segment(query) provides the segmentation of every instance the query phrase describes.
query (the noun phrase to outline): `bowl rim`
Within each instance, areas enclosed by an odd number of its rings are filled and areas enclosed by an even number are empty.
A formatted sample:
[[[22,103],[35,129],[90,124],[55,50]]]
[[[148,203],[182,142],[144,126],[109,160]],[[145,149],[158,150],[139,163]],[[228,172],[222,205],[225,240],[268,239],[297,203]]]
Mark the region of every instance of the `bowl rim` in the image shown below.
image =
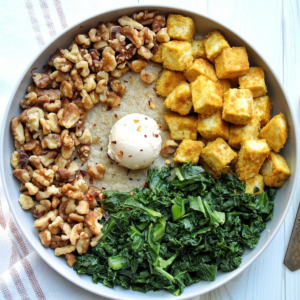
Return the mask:
[[[124,9],[134,9],[138,10],[151,9],[177,9],[183,12],[196,14],[203,18],[210,20],[232,32],[238,37],[249,45],[268,67],[277,81],[284,95],[294,124],[294,128],[296,139],[295,148],[296,158],[295,177],[291,192],[289,194],[289,199],[282,216],[275,228],[269,236],[260,250],[256,254],[256,255],[233,273],[228,273],[228,275],[225,279],[211,287],[210,286],[198,292],[194,292],[187,295],[174,296],[174,299],[185,299],[195,297],[213,290],[225,284],[241,273],[253,263],[266,249],[274,238],[281,227],[293,200],[299,175],[299,139],[297,139],[299,131],[296,120],[295,112],[292,108],[291,102],[288,97],[284,87],[277,75],[261,53],[257,50],[255,46],[230,27],[210,16],[177,6],[149,4],[145,4],[141,5],[137,4],[133,4],[109,9],[96,13],[77,22],[63,30],[59,34],[55,36],[45,45],[41,48],[29,63],[21,74],[12,92],[3,117],[2,124],[6,124],[7,120],[8,114],[17,90],[23,79],[32,65],[45,50],[60,37],[70,30],[91,19],[104,14],[109,13],[117,12]],[[4,167],[2,163],[0,165],[0,175],[3,188],[9,207],[12,212],[14,219],[17,223],[22,233],[33,248],[46,263],[59,274],[74,284],[94,294],[96,294],[113,299],[123,300],[127,300],[129,297],[115,296],[111,297],[100,290],[97,291],[84,285],[84,281],[80,282],[74,281],[72,277],[64,273],[60,270],[59,265],[52,265],[47,261],[46,257],[42,256],[36,249],[34,241],[30,239],[20,221],[16,212],[12,206],[7,186],[4,178]],[[0,158],[3,157],[5,126],[1,126],[0,139]]]

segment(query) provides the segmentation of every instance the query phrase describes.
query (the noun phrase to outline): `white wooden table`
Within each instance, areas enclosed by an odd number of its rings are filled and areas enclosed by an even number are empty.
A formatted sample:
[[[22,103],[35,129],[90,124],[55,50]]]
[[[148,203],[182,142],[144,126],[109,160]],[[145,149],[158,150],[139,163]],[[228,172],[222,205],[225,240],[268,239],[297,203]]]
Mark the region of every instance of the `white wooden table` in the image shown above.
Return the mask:
[[[151,0],[150,4],[169,4],[190,9],[212,17],[232,28],[244,37],[260,51],[273,68],[284,85],[288,95],[293,104],[293,108],[299,116],[300,76],[300,40],[299,36],[300,30],[300,0],[180,0]],[[293,300],[300,299],[300,271],[292,272],[283,264],[284,256],[289,240],[299,202],[300,190],[299,188],[283,225],[274,239],[262,255],[247,269],[241,275],[225,285],[207,294],[192,299],[195,300],[225,300],[229,299],[234,300]],[[46,21],[39,24],[40,28],[44,33],[44,39],[38,43],[36,39],[24,42],[20,46],[32,48],[32,57],[38,52],[39,48],[65,27],[91,15],[110,8],[139,3],[146,4],[146,0],[116,0],[110,1],[91,0],[87,1],[79,0],[72,1],[72,9],[68,9],[71,0],[60,0],[61,4],[64,9],[65,20],[60,20],[57,16],[52,17],[54,28],[47,27]],[[32,0],[28,1],[16,0],[0,0],[1,15],[0,24],[1,32],[11,32],[11,36],[5,35],[5,40],[1,39],[0,56],[0,74],[4,74],[9,68],[8,63],[1,58],[6,49],[5,45],[9,45],[10,39],[17,38],[21,34],[25,34],[23,26],[9,22],[12,13],[21,14],[27,3],[32,3],[37,13],[44,13],[41,3],[46,1]],[[0,121],[2,120],[4,109],[14,85],[31,58],[22,56],[22,49],[10,49],[12,56],[18,55],[19,67],[7,75],[7,80],[0,82]],[[48,5],[52,7],[56,1],[47,0]],[[102,298],[94,296],[98,299]]]

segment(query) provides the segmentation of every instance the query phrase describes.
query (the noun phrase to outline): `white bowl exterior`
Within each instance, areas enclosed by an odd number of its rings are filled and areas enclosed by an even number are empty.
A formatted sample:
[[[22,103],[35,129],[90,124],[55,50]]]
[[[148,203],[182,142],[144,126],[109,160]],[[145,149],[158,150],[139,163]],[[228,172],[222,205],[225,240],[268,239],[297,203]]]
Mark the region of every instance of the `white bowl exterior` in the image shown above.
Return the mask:
[[[283,88],[272,70],[252,46],[227,27],[208,17],[189,11],[170,7],[153,5],[153,9],[157,8],[163,13],[178,13],[189,16],[194,19],[197,27],[197,32],[205,35],[209,32],[217,29],[223,32],[230,45],[246,47],[251,66],[261,66],[264,70],[268,93],[273,104],[273,114],[284,113],[290,125],[289,132],[289,138],[281,153],[286,159],[291,169],[292,176],[278,192],[275,201],[274,218],[267,223],[267,228],[262,233],[260,241],[254,250],[246,250],[241,266],[236,270],[230,273],[218,272],[217,279],[213,282],[200,282],[187,287],[182,295],[177,298],[167,291],[140,293],[131,291],[127,291],[120,287],[111,289],[101,284],[93,284],[89,275],[79,275],[66,265],[65,258],[55,257],[52,249],[44,248],[40,242],[37,230],[33,228],[34,219],[30,212],[24,212],[18,202],[20,182],[13,177],[10,162],[10,157],[14,149],[13,137],[10,133],[10,120],[15,116],[19,116],[21,112],[19,104],[31,82],[32,69],[36,67],[35,72],[43,72],[42,66],[47,64],[48,57],[59,48],[67,48],[77,33],[85,32],[99,22],[106,22],[114,20],[125,14],[131,15],[136,12],[146,9],[151,10],[151,5],[132,6],[110,11],[94,16],[67,29],[42,50],[24,72],[12,95],[5,114],[1,132],[1,144],[0,155],[2,162],[0,171],[4,190],[14,217],[23,233],[40,256],[54,269],[63,276],[75,284],[94,293],[114,299],[154,299],[185,299],[209,292],[230,280],[240,273],[258,257],[274,237],[281,225],[291,203],[296,186],[298,175],[298,137],[294,113],[290,108],[289,102],[284,93]]]

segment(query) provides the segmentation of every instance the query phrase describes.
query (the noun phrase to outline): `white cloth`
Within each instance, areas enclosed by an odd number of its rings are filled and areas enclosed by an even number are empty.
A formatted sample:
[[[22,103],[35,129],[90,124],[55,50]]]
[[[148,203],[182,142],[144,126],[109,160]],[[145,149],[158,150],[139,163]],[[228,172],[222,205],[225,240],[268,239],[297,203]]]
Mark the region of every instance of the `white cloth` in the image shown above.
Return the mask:
[[[0,53],[0,124],[2,124],[3,115],[9,98],[18,79],[28,64],[43,46],[64,29],[73,24],[89,16],[113,7],[123,6],[129,4],[137,3],[137,1],[113,1],[113,3],[106,3],[102,1],[91,0],[87,1],[77,0],[0,0],[0,7],[1,14],[0,23],[0,38],[1,42]],[[22,235],[13,219],[0,182],[0,299],[24,299],[28,300],[43,299],[71,300],[82,299],[104,299],[76,286],[61,276],[45,263],[33,249]]]

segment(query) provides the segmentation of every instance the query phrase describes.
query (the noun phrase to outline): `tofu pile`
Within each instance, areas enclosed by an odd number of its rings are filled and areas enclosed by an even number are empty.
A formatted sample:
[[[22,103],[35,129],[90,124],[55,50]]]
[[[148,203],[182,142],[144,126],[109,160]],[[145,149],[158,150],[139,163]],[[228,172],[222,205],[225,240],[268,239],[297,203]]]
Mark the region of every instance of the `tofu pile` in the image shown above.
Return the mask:
[[[199,163],[216,177],[233,170],[239,179],[246,182],[246,193],[262,193],[265,185],[275,187],[281,187],[291,174],[290,169],[285,158],[278,153],[284,146],[288,137],[288,126],[285,116],[281,113],[272,118],[272,102],[268,96],[263,69],[257,66],[250,67],[246,47],[231,47],[221,32],[217,30],[209,33],[204,40],[193,40],[196,30],[196,26],[192,18],[170,14],[167,20],[167,30],[170,41],[158,44],[158,50],[151,60],[163,64],[164,69],[157,80],[156,85],[157,93],[165,97],[164,104],[172,111],[164,116],[170,131],[170,139],[180,143],[174,155],[174,162],[183,163],[191,161],[195,164]],[[170,155],[173,151],[167,151]]]

